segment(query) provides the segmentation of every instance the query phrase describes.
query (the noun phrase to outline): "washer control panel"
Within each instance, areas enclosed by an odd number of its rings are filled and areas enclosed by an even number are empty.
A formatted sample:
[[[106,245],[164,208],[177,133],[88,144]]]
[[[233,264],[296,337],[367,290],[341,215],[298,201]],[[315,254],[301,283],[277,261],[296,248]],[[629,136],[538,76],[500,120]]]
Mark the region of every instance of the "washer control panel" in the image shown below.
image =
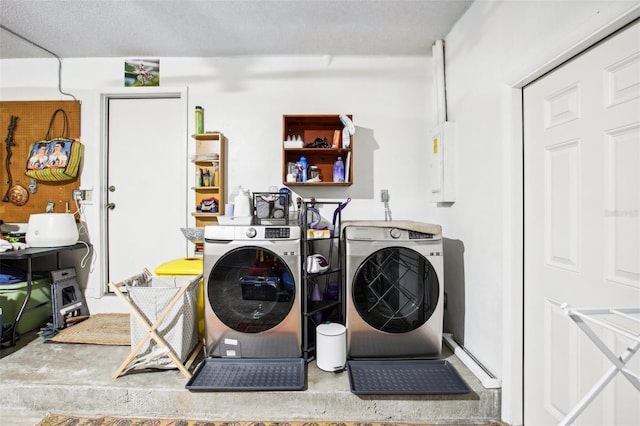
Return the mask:
[[[291,235],[291,227],[266,227],[265,230],[265,239],[289,239]]]
[[[295,240],[300,240],[300,226],[250,226],[238,226],[212,225],[205,227],[205,242],[224,241],[265,241],[270,240],[274,241]]]

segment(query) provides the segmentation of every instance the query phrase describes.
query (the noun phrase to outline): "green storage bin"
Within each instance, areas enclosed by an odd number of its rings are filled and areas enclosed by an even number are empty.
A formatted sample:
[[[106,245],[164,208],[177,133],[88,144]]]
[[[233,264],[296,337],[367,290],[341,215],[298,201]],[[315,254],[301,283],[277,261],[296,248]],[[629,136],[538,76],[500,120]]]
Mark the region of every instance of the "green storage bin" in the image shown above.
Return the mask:
[[[38,328],[45,324],[52,316],[51,291],[50,278],[46,277],[32,279],[31,296],[27,308],[23,314],[17,329],[18,334],[24,334],[30,331]],[[25,282],[10,284],[0,284],[0,308],[2,308],[2,322],[5,324],[13,323],[18,312],[24,301],[27,291],[27,283]]]

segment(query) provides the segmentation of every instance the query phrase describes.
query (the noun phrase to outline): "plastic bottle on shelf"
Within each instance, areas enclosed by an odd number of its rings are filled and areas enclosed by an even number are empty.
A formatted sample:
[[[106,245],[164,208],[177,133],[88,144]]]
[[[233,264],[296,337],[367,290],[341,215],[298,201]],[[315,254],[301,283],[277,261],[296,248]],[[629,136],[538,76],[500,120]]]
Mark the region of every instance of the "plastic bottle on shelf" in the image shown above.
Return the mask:
[[[219,185],[219,166],[215,165],[214,167],[214,171],[212,179],[212,186],[218,187]]]
[[[299,161],[300,165],[301,163],[302,170],[302,174],[301,172],[302,177],[301,178],[301,182],[306,182],[307,180],[307,173],[308,165],[306,157],[302,156]]]
[[[195,186],[197,187],[201,187],[202,185],[202,169],[197,167],[196,170],[196,179]]]
[[[195,109],[195,123],[196,133],[199,134],[203,134],[204,132],[204,115],[203,108],[200,106],[196,106]]]
[[[341,157],[338,157],[335,163],[334,162],[333,175],[333,182],[340,182],[340,183],[345,181],[345,175],[344,164]]]

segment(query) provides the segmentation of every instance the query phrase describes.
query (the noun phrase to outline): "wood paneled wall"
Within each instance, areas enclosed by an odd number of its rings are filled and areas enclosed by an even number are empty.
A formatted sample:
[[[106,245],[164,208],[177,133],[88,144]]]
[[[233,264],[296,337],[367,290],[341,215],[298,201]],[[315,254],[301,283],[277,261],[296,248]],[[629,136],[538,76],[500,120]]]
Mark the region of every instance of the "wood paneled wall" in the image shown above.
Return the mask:
[[[34,142],[45,139],[52,115],[56,110],[61,108],[66,112],[69,119],[69,138],[74,139],[80,137],[80,101],[5,101],[0,103],[0,219],[6,222],[27,222],[31,213],[44,213],[48,201],[54,201],[54,211],[58,213],[65,212],[66,203],[69,203],[69,211],[74,212],[76,208],[72,198],[72,190],[80,188],[80,178],[83,164],[81,163],[77,178],[62,182],[37,182],[37,191],[29,194],[29,198],[26,204],[18,206],[10,202],[2,201],[9,188],[7,171],[5,166],[7,155],[6,142],[11,116],[16,115],[18,119],[14,134],[15,145],[11,150],[10,167],[13,185],[20,185],[28,189],[31,178],[25,175],[27,160],[29,156],[31,146]],[[62,133],[63,121],[62,116],[58,114],[52,130],[51,137],[59,137]]]

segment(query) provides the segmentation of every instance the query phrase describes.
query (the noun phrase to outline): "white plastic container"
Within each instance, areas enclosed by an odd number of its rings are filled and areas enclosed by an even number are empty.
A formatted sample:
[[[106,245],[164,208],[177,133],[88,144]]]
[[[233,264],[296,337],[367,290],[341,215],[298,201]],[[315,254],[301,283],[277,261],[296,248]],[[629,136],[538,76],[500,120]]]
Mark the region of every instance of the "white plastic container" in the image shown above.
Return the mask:
[[[234,217],[248,217],[252,216],[251,203],[251,198],[249,190],[244,189],[240,188],[238,195],[235,196],[234,201]]]
[[[73,245],[78,242],[79,234],[74,215],[70,213],[43,213],[39,214],[31,214],[28,223],[25,239],[27,244],[31,247],[56,247]]]
[[[346,326],[336,323],[325,323],[316,326],[316,362],[319,369],[332,372],[344,370],[346,364]]]

